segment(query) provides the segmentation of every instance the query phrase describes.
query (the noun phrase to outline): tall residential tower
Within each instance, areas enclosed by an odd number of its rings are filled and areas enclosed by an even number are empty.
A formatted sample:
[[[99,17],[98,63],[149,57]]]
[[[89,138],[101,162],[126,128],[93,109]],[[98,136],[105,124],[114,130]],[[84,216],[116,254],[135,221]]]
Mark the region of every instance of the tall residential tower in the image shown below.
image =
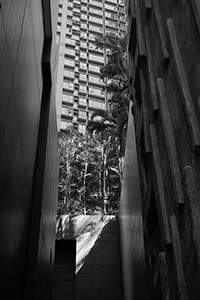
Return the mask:
[[[106,94],[102,92],[102,83],[99,79],[99,68],[106,63],[108,50],[97,50],[93,44],[95,34],[111,35],[116,36],[120,36],[124,34],[126,29],[126,20],[123,0],[60,0],[59,5],[57,35],[57,43],[59,43],[58,79],[57,84],[57,109],[58,131],[63,130],[71,124],[81,132],[85,131],[86,123],[92,113],[96,109],[104,109],[107,105],[107,98]]]

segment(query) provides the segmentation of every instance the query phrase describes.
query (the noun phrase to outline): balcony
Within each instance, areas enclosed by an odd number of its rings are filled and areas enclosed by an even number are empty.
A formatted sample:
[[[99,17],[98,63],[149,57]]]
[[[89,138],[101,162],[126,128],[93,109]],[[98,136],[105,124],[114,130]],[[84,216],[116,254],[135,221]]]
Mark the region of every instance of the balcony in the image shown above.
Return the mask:
[[[79,122],[80,120],[85,121],[87,120],[87,113],[84,111],[79,111],[78,116],[78,118]]]
[[[62,98],[62,102],[63,104],[72,106],[74,102],[74,99],[72,95],[64,94],[63,94]]]
[[[90,99],[89,102],[89,108],[93,110],[96,109],[105,109],[105,103],[104,102],[100,102],[96,101]]]
[[[79,88],[79,94],[81,94],[86,95],[87,93],[87,86],[85,85],[81,85],[80,83]]]
[[[89,69],[90,73],[94,73],[99,74],[100,73],[100,69],[99,66],[97,66],[89,64]]]
[[[89,24],[89,32],[100,33],[102,33],[102,29],[103,31],[102,27],[93,26]]]
[[[73,118],[73,109],[71,108],[69,109],[65,107],[62,107],[61,115],[61,119],[63,119],[72,120]]]
[[[75,65],[74,60],[70,59],[64,59],[64,66],[65,68],[69,68],[73,69]]]
[[[80,59],[85,60],[87,60],[87,53],[84,52],[80,52]]]
[[[86,83],[87,81],[87,75],[85,74],[80,73],[79,78],[79,82],[81,82]]]
[[[102,56],[94,55],[89,53],[89,60],[90,62],[94,62],[99,64],[103,64],[104,62],[104,57]]]
[[[72,92],[73,94],[74,88],[74,84],[71,82],[63,82],[63,93]]]
[[[90,0],[89,1],[89,5],[91,5],[95,7],[100,7],[101,8],[102,7],[102,3],[96,1]]]
[[[69,80],[74,80],[74,71],[69,70],[65,69],[63,73],[63,78],[64,80],[71,79]]]
[[[66,58],[70,57],[75,58],[75,50],[70,49],[66,49],[65,52],[65,58]]]
[[[87,99],[85,98],[81,98],[80,96],[78,106],[80,108],[86,108],[87,106]]]

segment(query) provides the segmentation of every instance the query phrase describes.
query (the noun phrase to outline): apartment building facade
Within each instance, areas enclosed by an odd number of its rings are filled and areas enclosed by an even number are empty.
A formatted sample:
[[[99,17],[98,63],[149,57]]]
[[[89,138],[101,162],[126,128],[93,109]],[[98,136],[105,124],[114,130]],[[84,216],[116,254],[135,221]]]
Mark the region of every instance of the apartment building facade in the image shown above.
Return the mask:
[[[57,42],[59,46],[58,71],[56,97],[58,130],[65,130],[71,123],[80,132],[84,133],[87,121],[94,110],[107,108],[107,96],[102,90],[103,83],[99,79],[100,68],[105,64],[109,54],[107,49],[97,50],[93,43],[96,34],[119,36],[125,34],[126,28],[126,21],[124,5],[124,0],[60,0],[59,7],[57,29]]]

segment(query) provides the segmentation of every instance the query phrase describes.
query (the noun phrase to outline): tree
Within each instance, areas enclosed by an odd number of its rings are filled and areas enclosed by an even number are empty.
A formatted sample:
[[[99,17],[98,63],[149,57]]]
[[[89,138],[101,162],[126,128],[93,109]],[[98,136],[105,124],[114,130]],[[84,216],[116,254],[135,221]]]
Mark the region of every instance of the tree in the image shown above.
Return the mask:
[[[97,141],[100,154],[101,152],[101,157],[100,164],[101,162],[100,180],[101,191],[102,205],[102,215],[106,214],[106,204],[107,206],[111,197],[111,193],[113,193],[113,189],[111,187],[111,183],[112,183],[111,179],[113,172],[118,179],[118,189],[120,189],[120,181],[122,178],[122,170],[121,165],[119,162],[119,148],[120,150],[119,142],[116,135],[116,129],[115,131],[116,125],[115,120],[109,112],[102,110],[98,110],[92,114],[91,118],[88,122],[87,129]]]
[[[105,190],[104,192],[105,183],[103,188],[102,182],[105,182],[105,172],[102,171],[102,163],[106,163],[105,158],[102,154],[102,145],[100,140],[90,134],[82,135],[72,128],[70,128],[66,134],[60,133],[59,136],[59,152],[60,162],[58,196],[58,215],[63,214],[79,214],[94,213],[101,206],[103,211],[102,202],[102,193],[104,198]]]
[[[82,184],[81,180],[82,176],[81,175],[83,167],[81,161],[76,159],[77,153],[77,148],[80,141],[82,137],[77,131],[72,128],[74,127],[69,127],[65,133],[60,132],[58,140],[59,162],[60,162],[59,169],[59,173],[58,196],[58,209],[57,211],[58,215],[68,213],[70,212],[74,213],[79,210],[81,205],[80,196],[82,192]]]
[[[97,49],[105,49],[109,50],[109,54],[107,62],[100,70],[100,79],[105,83],[103,90],[107,93],[108,97],[108,101],[112,115],[115,119],[116,127],[116,134],[120,140],[121,148],[121,156],[123,156],[125,151],[125,144],[127,127],[129,110],[129,104],[130,100],[129,93],[129,83],[127,67],[127,55],[126,51],[127,45],[127,35],[120,37],[107,35],[97,34],[94,43]]]
[[[98,34],[95,36],[95,40],[94,43],[97,49],[105,49],[109,50],[110,54],[108,55],[108,59],[107,64],[103,67],[101,68],[100,73],[100,78],[104,81],[108,78],[110,78],[120,80],[124,80],[124,77],[127,77],[127,56],[126,52],[127,40],[127,34],[121,37],[108,35]]]

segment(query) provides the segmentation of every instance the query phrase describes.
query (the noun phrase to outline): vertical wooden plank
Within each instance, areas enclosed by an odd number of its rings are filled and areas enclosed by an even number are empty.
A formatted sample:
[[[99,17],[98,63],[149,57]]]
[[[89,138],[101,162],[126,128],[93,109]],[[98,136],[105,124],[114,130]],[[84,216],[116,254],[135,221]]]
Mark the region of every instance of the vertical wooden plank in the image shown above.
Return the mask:
[[[148,70],[150,86],[151,98],[152,103],[153,113],[157,113],[158,111],[158,103],[156,91],[155,84],[154,76],[153,72],[153,68],[152,53],[151,48],[149,35],[149,31],[147,27],[145,29],[145,39],[146,43],[147,57]]]
[[[159,97],[159,101],[162,119],[162,124],[167,148],[170,167],[171,175],[174,191],[176,201],[176,205],[181,209],[184,204],[184,200],[181,181],[181,176],[179,166],[177,153],[174,136],[171,121],[167,103],[167,98],[163,80],[160,78],[157,79]]]
[[[160,159],[160,155],[158,145],[155,128],[153,124],[151,124],[150,127],[150,134],[152,151],[153,159],[153,164],[155,172],[155,184],[156,182],[155,190],[157,195],[156,196],[156,201],[158,212],[158,216],[160,224],[160,228],[162,229],[162,239],[164,244],[170,244],[171,242],[170,232],[167,213],[165,197],[163,181],[161,166]]]
[[[145,11],[149,16],[151,13],[152,5],[151,0],[145,0]]]
[[[165,300],[170,300],[169,289],[168,271],[167,265],[166,256],[165,252],[160,252],[159,255],[159,261],[160,277],[161,281],[162,299]]]
[[[188,300],[186,283],[185,280],[184,271],[183,273],[182,259],[180,241],[178,229],[177,222],[175,215],[172,215],[170,218],[171,231],[172,243],[174,258],[176,271],[178,288],[179,290],[180,299],[183,300]]]
[[[200,215],[198,203],[196,185],[194,176],[193,171],[191,166],[187,165],[184,169],[184,184],[187,197],[189,204],[191,218],[192,224],[192,231],[193,239],[197,256],[199,268],[200,268]]]
[[[139,54],[141,59],[147,58],[146,57],[146,50],[143,34],[141,18],[140,9],[138,1],[139,0],[135,0],[136,19],[137,29],[137,36],[138,40]]]
[[[169,63],[169,54],[166,45],[164,31],[162,20],[162,17],[160,12],[158,0],[151,0],[153,1],[153,5],[155,14],[155,17],[157,25],[159,36],[160,42],[161,44],[162,60],[164,66],[167,67]]]
[[[194,14],[198,28],[200,34],[200,4],[199,0],[190,0],[190,1]]]
[[[186,73],[184,69],[183,62],[178,45],[174,26],[173,21],[172,19],[167,19],[167,24],[169,35],[170,42],[172,50],[173,57],[176,74],[183,100],[184,108],[187,121],[189,128],[190,135],[192,143],[193,151],[199,154],[200,152],[200,135],[197,118],[195,111],[194,105],[193,104],[193,100],[188,85]]]
[[[142,106],[143,124],[144,135],[144,139],[145,153],[150,153],[151,151],[150,139],[149,132],[149,124],[148,113],[147,96],[146,84],[145,81],[144,74],[143,70],[140,70],[140,82],[141,90]]]

